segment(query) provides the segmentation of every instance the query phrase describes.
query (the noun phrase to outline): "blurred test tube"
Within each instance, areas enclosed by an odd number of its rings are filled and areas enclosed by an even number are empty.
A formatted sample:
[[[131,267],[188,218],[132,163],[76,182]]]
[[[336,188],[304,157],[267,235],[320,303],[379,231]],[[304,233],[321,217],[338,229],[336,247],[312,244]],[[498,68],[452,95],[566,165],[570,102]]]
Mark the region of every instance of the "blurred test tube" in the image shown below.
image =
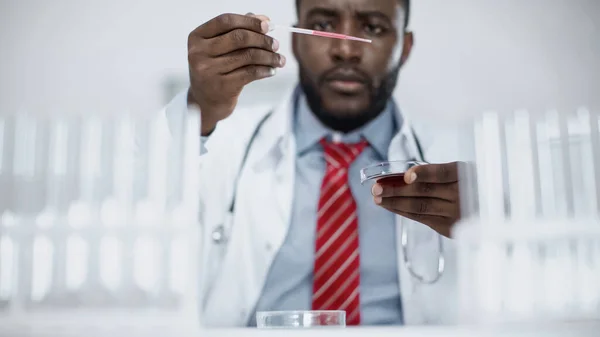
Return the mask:
[[[134,171],[135,149],[135,135],[134,133],[135,127],[133,119],[130,114],[124,114],[116,119],[116,131],[114,149],[113,184],[113,193],[119,203],[130,209],[133,207],[133,193]]]
[[[189,210],[189,217],[185,225],[189,234],[185,239],[188,242],[187,247],[192,250],[188,253],[189,259],[185,261],[180,262],[185,263],[184,268],[196,272],[186,273],[189,279],[185,292],[191,294],[192,298],[198,298],[197,292],[198,272],[196,268],[197,264],[197,251],[193,250],[199,246],[196,240],[195,229],[198,228],[199,202],[199,195],[200,191],[199,184],[200,154],[200,113],[190,113],[187,120],[185,163],[185,176],[184,202]],[[189,307],[189,311],[193,313],[194,301],[186,301]]]
[[[80,155],[80,200],[92,216],[89,224],[98,228],[98,231],[89,231],[86,239],[88,246],[88,267],[84,286],[86,294],[90,301],[94,302],[102,299],[103,289],[101,277],[100,262],[101,264],[100,250],[103,234],[101,230],[102,224],[98,221],[100,194],[101,163],[103,132],[103,120],[97,116],[92,114],[83,119]]]
[[[10,298],[12,290],[12,283],[11,285],[13,259],[12,254],[12,241],[7,238],[3,232],[4,232],[3,214],[6,209],[6,205],[2,196],[0,196],[0,306],[7,302]],[[8,179],[5,176],[4,168],[5,154],[4,146],[5,128],[5,117],[0,115],[0,190],[8,191],[8,187],[6,183]],[[9,272],[8,268],[12,269]]]
[[[599,121],[597,112],[589,110],[585,108],[579,108],[578,113],[581,123],[588,128],[589,136],[589,146],[587,150],[590,155],[583,154],[583,158],[589,158],[591,162],[590,168],[592,172],[590,176],[593,180],[594,183],[590,186],[588,184],[584,184],[593,190],[589,194],[591,200],[591,213],[595,213],[600,215],[600,138]]]
[[[174,296],[170,290],[169,285],[169,266],[173,235],[171,231],[166,230],[166,211],[168,192],[168,173],[169,151],[173,148],[170,142],[169,131],[162,118],[157,118],[163,116],[151,116],[148,120],[149,123],[148,154],[147,199],[141,202],[146,204],[146,207],[142,207],[138,204],[137,212],[143,212],[135,217],[138,222],[150,225],[160,226],[164,231],[149,248],[156,249],[152,254],[157,254],[155,264],[158,268],[154,274],[156,279],[157,300],[164,304],[172,303],[174,300]],[[146,260],[150,256],[145,256]]]
[[[145,180],[146,186],[146,191],[145,198],[137,203],[135,219],[136,223],[147,225],[151,224],[156,225],[162,222],[166,209],[168,190],[168,169],[170,144],[169,139],[169,131],[166,127],[161,119],[153,118],[149,118],[147,125],[148,125],[147,168],[147,175]]]
[[[538,195],[536,191],[539,187],[539,182],[537,168],[539,166],[537,158],[537,143],[533,141],[534,133],[535,129],[531,127],[532,123],[530,113],[524,109],[516,112],[508,122],[506,126],[507,156],[507,163],[509,182],[511,213],[511,219],[533,219],[538,213]]]
[[[504,205],[505,201],[503,167],[502,159],[503,147],[501,143],[501,133],[500,122],[498,114],[493,112],[487,112],[476,121],[475,126],[476,165],[478,184],[479,207],[484,226],[487,220],[491,220],[504,219],[506,214]]]
[[[11,134],[12,125],[11,120],[8,116],[0,116],[0,190],[5,191],[11,191],[12,187],[12,180],[10,176],[11,171],[10,167],[11,165],[10,160],[13,150],[11,140],[12,139]],[[0,215],[11,208],[11,193],[0,193]]]
[[[49,155],[47,175],[47,199],[46,203],[48,208],[58,212],[61,204],[61,192],[64,188],[65,181],[64,180],[67,174],[68,162],[68,154],[69,128],[66,120],[57,118],[52,121],[50,129]]]
[[[564,201],[566,205],[566,215],[570,217],[575,216],[575,201],[573,187],[573,171],[571,166],[572,162],[571,157],[571,135],[569,132],[569,116],[565,113],[560,113],[553,111],[551,116],[554,118],[558,118],[560,143],[560,151],[561,155],[560,160],[562,163],[562,185],[564,189],[564,195],[565,193]]]
[[[52,241],[54,249],[52,259],[53,272],[52,270],[51,293],[55,298],[48,299],[53,302],[60,301],[63,297],[66,291],[66,275],[67,271],[66,260],[66,245],[67,243],[64,231],[67,227],[63,221],[57,221],[60,217],[62,205],[64,199],[67,181],[66,178],[68,171],[69,137],[69,125],[66,119],[60,118],[55,118],[50,121],[49,144],[49,151],[46,183],[47,185],[46,207],[44,212],[39,217],[49,219],[52,223]],[[39,222],[46,222],[46,220],[38,221]]]
[[[134,201],[134,192],[136,149],[136,121],[130,113],[124,113],[116,117],[115,122],[115,132],[113,172],[113,182],[112,187],[114,200],[116,206],[112,211],[118,212],[113,215],[123,229],[122,244],[122,275],[120,289],[120,296],[124,302],[130,303],[139,299],[141,295],[140,290],[135,281],[135,273],[136,239],[132,221],[133,217]]]
[[[97,201],[97,188],[101,165],[100,160],[101,156],[102,132],[103,128],[102,121],[96,116],[91,115],[86,117],[83,121],[80,154],[80,199],[88,205],[94,205]]]
[[[185,150],[184,157],[184,179],[183,202],[191,208],[195,210],[198,206],[198,183],[200,148],[200,121],[199,114],[188,114],[186,126],[186,136],[184,146]],[[194,222],[197,219],[189,219]]]
[[[33,200],[37,191],[33,190],[31,184],[34,180],[35,176],[36,162],[36,144],[38,127],[36,119],[24,113],[16,116],[15,128],[14,159],[14,163],[13,171],[16,184],[16,211],[22,213],[29,213],[32,200]]]
[[[36,158],[37,121],[29,115],[25,113],[19,113],[15,118],[14,151],[14,162],[13,172],[16,204],[14,206],[16,215],[22,218],[31,215],[31,205],[37,192],[33,184],[35,176]],[[16,235],[18,264],[17,287],[15,302],[15,310],[19,310],[30,302],[31,298],[32,277],[33,273],[33,244],[34,236],[32,235],[35,224],[33,221],[21,221],[19,230]]]
[[[4,147],[4,141],[5,131],[4,133],[5,125],[5,120],[4,118],[0,116],[0,174],[1,176],[4,172],[4,152],[5,154]],[[0,208],[0,212],[2,210],[1,206]]]

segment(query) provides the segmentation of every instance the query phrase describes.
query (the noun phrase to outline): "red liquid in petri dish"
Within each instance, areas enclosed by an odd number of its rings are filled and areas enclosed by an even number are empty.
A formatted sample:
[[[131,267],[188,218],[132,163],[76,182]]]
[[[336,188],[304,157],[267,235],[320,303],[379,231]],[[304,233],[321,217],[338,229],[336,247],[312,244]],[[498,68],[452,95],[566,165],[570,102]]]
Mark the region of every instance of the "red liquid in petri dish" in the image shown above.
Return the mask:
[[[405,181],[404,180],[404,173],[399,173],[397,174],[390,174],[378,179],[377,178],[377,183],[381,184],[392,185],[406,185]]]

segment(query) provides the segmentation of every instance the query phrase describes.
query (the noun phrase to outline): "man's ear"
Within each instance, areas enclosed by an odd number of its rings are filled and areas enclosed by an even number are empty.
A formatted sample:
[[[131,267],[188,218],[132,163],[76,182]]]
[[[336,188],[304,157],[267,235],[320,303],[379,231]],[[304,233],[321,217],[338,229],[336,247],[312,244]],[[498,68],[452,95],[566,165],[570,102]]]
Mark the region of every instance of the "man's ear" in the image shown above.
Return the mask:
[[[412,49],[414,45],[414,36],[412,32],[408,31],[404,34],[403,46],[403,50],[401,58],[401,64],[403,65],[407,62],[412,51]]]

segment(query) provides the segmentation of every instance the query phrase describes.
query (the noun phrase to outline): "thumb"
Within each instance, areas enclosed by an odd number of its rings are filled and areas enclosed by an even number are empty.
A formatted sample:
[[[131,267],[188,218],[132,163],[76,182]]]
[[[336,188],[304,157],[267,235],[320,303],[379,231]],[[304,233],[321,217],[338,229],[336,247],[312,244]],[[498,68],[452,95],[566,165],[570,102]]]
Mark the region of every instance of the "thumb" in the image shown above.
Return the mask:
[[[417,175],[415,171],[416,166],[413,166],[405,172],[404,176],[404,180],[406,184],[411,184],[415,182],[417,178]]]

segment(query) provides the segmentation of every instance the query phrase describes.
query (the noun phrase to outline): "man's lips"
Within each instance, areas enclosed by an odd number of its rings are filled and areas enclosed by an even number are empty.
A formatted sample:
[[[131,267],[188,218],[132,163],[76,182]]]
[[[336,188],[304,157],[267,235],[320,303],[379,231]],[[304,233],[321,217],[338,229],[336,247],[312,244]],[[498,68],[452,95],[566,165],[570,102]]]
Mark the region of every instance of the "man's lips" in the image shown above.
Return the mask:
[[[342,93],[350,94],[359,92],[363,89],[365,85],[363,82],[350,80],[331,80],[327,82],[328,86],[335,91]]]
[[[355,94],[363,90],[366,86],[366,82],[363,78],[356,74],[351,73],[349,74],[335,74],[326,78],[326,85],[332,90],[340,93],[347,94]]]

